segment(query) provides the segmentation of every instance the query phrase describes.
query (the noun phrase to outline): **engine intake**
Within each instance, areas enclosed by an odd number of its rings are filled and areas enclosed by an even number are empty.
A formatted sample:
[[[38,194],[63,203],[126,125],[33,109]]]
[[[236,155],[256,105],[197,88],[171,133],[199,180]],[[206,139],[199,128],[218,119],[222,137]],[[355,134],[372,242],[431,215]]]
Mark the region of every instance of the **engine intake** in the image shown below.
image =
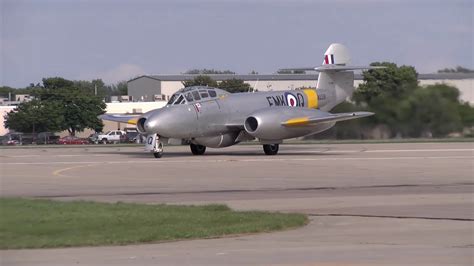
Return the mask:
[[[251,133],[256,131],[259,125],[257,118],[250,116],[245,120],[244,127],[247,132]]]
[[[145,123],[147,119],[145,117],[141,117],[143,118],[138,119],[137,124],[137,131],[141,134],[146,134],[145,125]]]

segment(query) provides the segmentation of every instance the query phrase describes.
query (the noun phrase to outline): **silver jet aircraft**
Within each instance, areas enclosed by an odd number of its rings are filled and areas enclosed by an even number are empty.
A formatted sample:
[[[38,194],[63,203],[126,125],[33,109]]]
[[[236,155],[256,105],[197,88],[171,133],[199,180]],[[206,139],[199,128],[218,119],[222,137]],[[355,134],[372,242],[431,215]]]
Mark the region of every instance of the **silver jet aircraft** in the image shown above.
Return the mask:
[[[243,141],[247,141],[256,139],[263,145],[263,149],[266,155],[276,155],[283,140],[305,136],[324,131],[334,126],[336,122],[374,115],[369,112],[335,113],[328,113],[331,109],[351,96],[354,89],[354,70],[378,68],[348,66],[350,59],[347,47],[336,43],[330,45],[324,55],[324,60],[322,66],[314,68],[299,68],[305,70],[315,70],[319,72],[318,80],[316,89],[311,89],[231,94],[220,89],[201,86],[188,87],[181,89],[174,94],[165,107],[150,111],[140,116],[102,115],[101,119],[135,124],[140,134],[147,135],[146,150],[152,152],[157,159],[163,155],[163,143],[167,143],[168,139],[182,139],[189,142],[192,154],[201,155],[205,153],[206,147],[219,148],[231,146]]]

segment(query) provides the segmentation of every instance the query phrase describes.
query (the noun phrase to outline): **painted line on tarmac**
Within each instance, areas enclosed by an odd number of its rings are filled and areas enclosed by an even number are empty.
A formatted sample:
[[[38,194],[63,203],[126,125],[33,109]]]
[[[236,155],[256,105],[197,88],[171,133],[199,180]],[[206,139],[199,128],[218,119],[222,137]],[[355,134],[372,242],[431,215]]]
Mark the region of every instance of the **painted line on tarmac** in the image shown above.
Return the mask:
[[[457,221],[474,221],[474,219],[470,218],[460,218],[440,217],[410,216],[404,216],[382,215],[373,215],[357,214],[330,213],[326,214],[308,214],[308,216],[323,217],[351,217],[372,218],[381,218],[402,219],[413,219],[434,220],[438,220]]]
[[[57,154],[55,155],[44,154],[40,155],[22,155],[6,156],[2,156],[0,157],[7,158],[27,158],[34,157],[47,156],[48,158],[55,157],[102,157],[109,156],[111,155],[101,154],[76,154],[78,155],[70,154]]]
[[[355,157],[321,158],[280,158],[258,159],[208,159],[200,160],[202,159],[181,160],[151,159],[147,159],[131,161],[130,160],[124,161],[87,161],[81,162],[75,161],[53,162],[2,162],[0,165],[50,165],[73,164],[89,164],[93,165],[98,164],[141,164],[152,163],[156,164],[171,163],[197,163],[201,164],[206,163],[233,162],[258,162],[301,161],[356,161],[379,160],[424,160],[435,159],[433,160],[442,159],[474,159],[474,156],[423,156],[421,157],[409,156],[403,157]]]
[[[386,152],[452,152],[465,151],[469,151],[474,152],[474,149],[401,149],[397,150],[366,150],[365,152],[371,153]]]
[[[474,183],[463,182],[461,183],[452,183],[430,184],[394,184],[362,186],[339,186],[311,187],[301,187],[279,188],[244,189],[232,189],[210,190],[180,191],[153,191],[133,192],[101,193],[77,194],[67,194],[45,195],[36,195],[32,197],[41,198],[63,198],[86,197],[95,197],[100,196],[104,197],[119,196],[137,196],[160,195],[206,194],[240,193],[265,193],[305,191],[322,191],[326,190],[331,191],[349,190],[372,189],[385,189],[412,188],[423,188],[432,187],[436,188],[466,186],[474,186]]]
[[[71,177],[71,176],[63,174],[63,172],[71,170],[80,168],[87,167],[95,165],[96,164],[88,164],[84,165],[78,165],[70,167],[64,168],[59,169],[53,172],[54,177],[55,176],[62,177]]]

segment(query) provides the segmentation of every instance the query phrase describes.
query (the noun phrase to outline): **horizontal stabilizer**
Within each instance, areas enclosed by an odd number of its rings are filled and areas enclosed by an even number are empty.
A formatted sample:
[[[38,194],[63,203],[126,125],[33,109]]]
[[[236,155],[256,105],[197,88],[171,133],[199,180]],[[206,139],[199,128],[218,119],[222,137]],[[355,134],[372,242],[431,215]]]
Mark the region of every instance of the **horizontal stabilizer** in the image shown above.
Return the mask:
[[[322,65],[324,66],[315,67],[311,67],[291,68],[279,69],[279,72],[287,72],[304,71],[308,71],[327,72],[347,71],[354,70],[359,70],[382,69],[387,67],[381,66],[354,66],[334,65]]]
[[[339,113],[333,114],[329,113],[325,116],[311,117],[303,117],[290,119],[286,121],[282,122],[282,125],[287,127],[298,126],[309,126],[314,125],[320,123],[335,122],[360,118],[369,116],[374,115],[374,113],[368,112],[353,112],[349,113]]]
[[[99,118],[104,120],[117,122],[131,124],[136,125],[139,115],[120,115],[102,114],[104,115],[100,115]]]
[[[382,69],[387,67],[381,66],[353,66],[335,65],[325,65],[318,67],[314,68],[315,71],[322,72],[328,72],[335,71],[333,72],[342,71],[359,70],[363,70],[368,69],[366,70],[375,69]]]

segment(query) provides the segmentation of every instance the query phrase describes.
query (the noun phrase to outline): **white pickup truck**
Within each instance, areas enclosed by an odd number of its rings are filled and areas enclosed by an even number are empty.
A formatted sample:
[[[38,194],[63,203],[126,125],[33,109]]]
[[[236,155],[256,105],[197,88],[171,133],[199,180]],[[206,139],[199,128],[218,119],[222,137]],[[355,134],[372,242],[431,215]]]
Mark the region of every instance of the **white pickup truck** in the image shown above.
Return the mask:
[[[103,144],[112,143],[118,143],[121,141],[121,137],[125,135],[126,133],[125,131],[117,130],[108,131],[108,132],[104,134],[99,134],[97,137],[97,141],[103,143]]]

